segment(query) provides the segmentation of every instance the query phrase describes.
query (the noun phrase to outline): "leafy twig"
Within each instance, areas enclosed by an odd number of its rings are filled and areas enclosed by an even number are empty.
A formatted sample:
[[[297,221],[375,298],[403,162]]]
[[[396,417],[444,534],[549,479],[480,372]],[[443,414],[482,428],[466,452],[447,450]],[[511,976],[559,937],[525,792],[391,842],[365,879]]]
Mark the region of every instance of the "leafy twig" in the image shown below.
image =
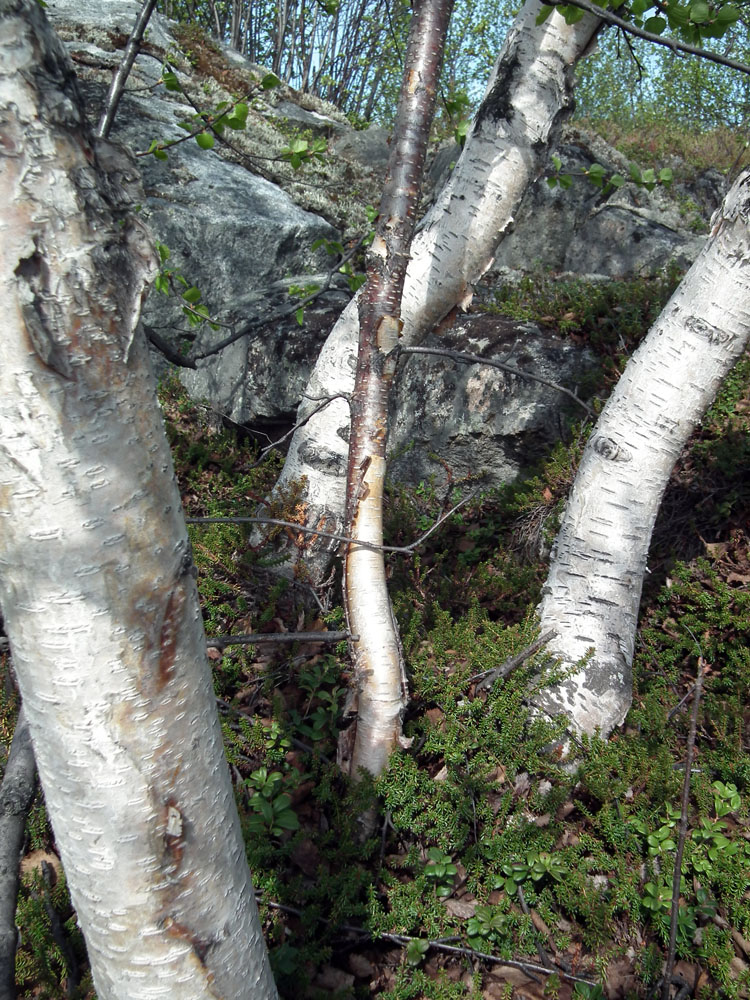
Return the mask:
[[[750,66],[714,52],[683,42],[656,34],[637,27],[613,13],[585,0],[544,0],[548,7],[557,7],[574,6],[609,24],[617,26],[623,31],[643,39],[671,49],[676,52],[694,55],[716,63],[736,70],[745,74],[750,74]]]

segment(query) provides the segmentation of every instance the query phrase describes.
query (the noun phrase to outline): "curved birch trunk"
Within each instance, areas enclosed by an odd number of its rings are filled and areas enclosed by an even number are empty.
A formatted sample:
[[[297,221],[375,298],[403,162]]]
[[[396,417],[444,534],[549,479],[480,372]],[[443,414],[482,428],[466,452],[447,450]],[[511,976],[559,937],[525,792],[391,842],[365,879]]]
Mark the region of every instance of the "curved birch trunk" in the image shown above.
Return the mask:
[[[550,16],[541,26],[535,23],[542,5],[540,0],[527,0],[506,38],[462,154],[448,182],[422,224],[412,244],[401,308],[403,324],[401,343],[405,346],[417,343],[457,306],[465,308],[471,299],[472,287],[491,264],[497,246],[510,227],[526,190],[543,169],[549,149],[572,106],[573,67],[592,42],[601,22],[587,14],[576,25],[567,25],[561,16]],[[279,485],[305,477],[307,485],[308,525],[339,532],[343,523],[350,411],[345,401],[337,398],[295,432]],[[323,398],[353,391],[358,328],[358,308],[356,300],[346,307],[324,346],[305,391],[308,398],[301,405],[298,419],[304,419]],[[331,556],[331,546],[318,540],[306,547],[305,567],[314,581],[322,579]]]
[[[632,701],[632,663],[640,597],[651,534],[666,484],[679,454],[715,396],[719,386],[746,348],[750,334],[750,234],[750,172],[738,178],[713,220],[712,235],[644,341],[632,357],[598,421],[584,453],[564,514],[540,608],[542,632],[553,628],[558,636],[547,645],[547,652],[572,666],[593,649],[593,654],[581,671],[535,700],[546,712],[567,714],[574,729],[591,733],[598,728],[606,735],[623,721]]]
[[[377,547],[383,545],[383,513],[389,392],[394,374],[401,327],[400,308],[444,47],[453,0],[414,0],[393,142],[376,233],[368,255],[368,276],[359,299],[359,340],[356,375],[351,405],[352,416],[346,491],[346,534]],[[400,641],[389,598],[382,549],[354,544],[348,544],[344,568],[345,607],[350,632],[358,637],[351,641],[357,692],[357,716],[351,762],[340,758],[355,779],[363,768],[377,777],[383,771],[400,735],[407,694]],[[346,733],[341,743],[348,748],[351,734]]]
[[[133,161],[118,147],[91,139],[80,108],[72,67],[34,0],[0,0],[0,306],[5,324],[0,346],[0,600],[50,818],[87,945],[98,996],[103,1000],[275,998],[218,725],[188,539],[144,340],[136,331],[141,301],[156,268],[148,236],[131,217],[139,178]]]

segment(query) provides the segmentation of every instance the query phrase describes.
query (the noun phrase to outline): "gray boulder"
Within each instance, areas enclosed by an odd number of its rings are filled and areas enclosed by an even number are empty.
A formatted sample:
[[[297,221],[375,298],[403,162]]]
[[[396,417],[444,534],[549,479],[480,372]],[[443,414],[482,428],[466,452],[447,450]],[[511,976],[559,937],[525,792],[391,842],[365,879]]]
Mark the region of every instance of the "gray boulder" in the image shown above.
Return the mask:
[[[213,150],[201,150],[193,138],[169,148],[166,162],[145,154],[139,157],[146,196],[141,212],[158,241],[170,248],[168,267],[202,292],[202,301],[222,326],[217,330],[192,326],[184,314],[179,281],[173,281],[176,294],[151,293],[144,308],[144,325],[178,352],[203,353],[232,334],[246,334],[215,356],[182,373],[185,384],[196,398],[207,398],[215,409],[240,422],[271,420],[294,411],[331,317],[348,300],[339,287],[308,311],[305,330],[288,314],[295,304],[290,287],[324,283],[332,259],[322,249],[311,251],[316,239],[341,239],[344,216],[351,215],[360,231],[367,225],[362,207],[349,213],[344,181],[368,191],[354,167],[342,158],[333,170],[319,163],[306,168],[302,185],[290,165],[275,159],[288,141],[289,89],[284,87],[264,104],[258,82],[264,72],[234,55],[222,63],[225,50],[215,45],[214,77],[200,77],[181,54],[176,25],[155,13],[116,116],[111,138],[142,155],[154,139],[163,144],[186,138],[178,123],[191,121],[196,111],[181,93],[169,92],[159,83],[163,62],[168,60],[196,105],[209,108],[232,96],[218,81],[255,94],[246,131],[230,133],[231,147],[217,143]],[[87,0],[50,0],[47,13],[73,58],[90,121],[97,122],[109,84],[141,4],[133,0],[110,0],[106,5]],[[325,121],[337,133],[353,130],[336,110],[312,101],[321,111],[299,109],[299,126]],[[337,180],[341,181],[332,198],[328,190]]]
[[[572,391],[600,366],[590,350],[548,334],[532,323],[519,323],[494,315],[480,313],[462,317],[446,335],[428,337],[424,346],[440,347],[499,360],[533,378],[526,378],[477,364],[469,365],[440,357],[410,356],[400,366],[391,411],[389,475],[397,481],[414,485],[427,480],[441,486],[469,478],[493,487],[513,480],[548,453],[550,446],[563,436],[571,416],[579,419],[586,414],[581,406],[554,387],[535,381],[533,375]]]

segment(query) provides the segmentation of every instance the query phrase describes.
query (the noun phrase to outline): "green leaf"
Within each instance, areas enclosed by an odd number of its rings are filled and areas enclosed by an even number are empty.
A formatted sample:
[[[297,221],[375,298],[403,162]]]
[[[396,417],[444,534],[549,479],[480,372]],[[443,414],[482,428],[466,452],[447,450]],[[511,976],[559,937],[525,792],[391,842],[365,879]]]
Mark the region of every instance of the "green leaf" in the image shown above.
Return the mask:
[[[671,185],[673,178],[673,172],[671,168],[665,167],[660,170],[659,175],[659,181],[666,186]]]
[[[270,802],[261,796],[257,796],[253,801],[257,803],[257,807],[260,813],[268,825],[272,824],[274,820],[273,808]]]
[[[572,176],[569,174],[561,174],[559,177],[559,184],[563,189],[567,189],[571,187],[573,180]]]
[[[622,175],[618,174],[613,174],[609,181],[610,185],[615,188],[620,188],[626,183],[626,179]]]
[[[304,309],[301,307],[296,310],[294,314],[298,324],[302,327],[304,320]]]
[[[213,134],[209,132],[201,132],[196,137],[196,141],[200,148],[204,150],[209,150],[213,148],[215,144],[215,138]]]
[[[740,11],[732,4],[725,4],[716,11],[715,16],[717,21],[722,25],[734,23],[740,18]]]
[[[196,286],[192,286],[185,291],[182,296],[188,303],[195,304],[199,302],[201,298],[201,292]]]
[[[280,79],[273,73],[269,72],[262,78],[260,86],[264,90],[269,90],[280,86]]]
[[[549,187],[553,189],[557,186],[558,182],[558,178],[554,176],[546,178],[546,181]]]
[[[541,25],[549,18],[555,8],[551,7],[553,6],[543,5],[536,19],[536,25]]]
[[[276,814],[275,819],[275,825],[285,830],[297,830],[300,826],[299,820],[296,814],[290,809],[286,809]]]
[[[695,0],[697,1],[690,6],[690,20],[697,24],[702,24],[707,22],[710,17],[710,9],[708,3],[703,0]]]
[[[429,948],[429,942],[417,939],[413,939],[408,942],[406,953],[406,959],[408,964],[412,966],[417,966],[421,963]]]
[[[561,158],[557,154],[553,154],[551,159],[554,169],[558,172],[560,171],[562,164]]]
[[[165,263],[169,259],[170,255],[170,251],[168,247],[164,244],[157,241],[156,248],[160,258],[161,263]]]
[[[172,71],[165,68],[162,73],[162,81],[167,91],[180,92],[181,88],[176,74]]]
[[[667,27],[667,22],[662,16],[652,16],[645,20],[644,25],[645,30],[654,34],[661,35]]]

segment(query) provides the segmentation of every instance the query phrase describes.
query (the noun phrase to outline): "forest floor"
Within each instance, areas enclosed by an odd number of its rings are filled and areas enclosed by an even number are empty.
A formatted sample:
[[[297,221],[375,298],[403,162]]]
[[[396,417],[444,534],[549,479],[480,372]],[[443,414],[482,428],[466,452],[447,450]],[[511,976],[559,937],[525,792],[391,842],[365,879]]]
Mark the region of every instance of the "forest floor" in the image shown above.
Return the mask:
[[[625,725],[608,740],[583,739],[566,760],[553,751],[562,726],[527,714],[528,693],[555,674],[537,655],[525,660],[507,678],[483,686],[483,675],[530,645],[536,637],[534,611],[546,571],[545,559],[588,429],[572,426],[568,438],[523,483],[475,496],[412,556],[391,556],[388,575],[409,673],[411,701],[404,728],[412,746],[395,754],[383,778],[351,786],[336,768],[336,744],[350,669],[346,646],[315,641],[224,646],[215,637],[248,633],[317,632],[344,628],[336,587],[311,607],[309,588],[273,577],[271,546],[251,547],[246,525],[196,525],[191,530],[219,710],[251,866],[279,988],[285,997],[482,998],[487,1000],[656,997],[667,945],[692,699],[700,664],[702,676],[678,909],[675,997],[750,997],[750,505],[750,356],[740,362],[673,472],[652,544],[634,667],[634,703]],[[215,420],[172,381],[162,386],[161,397],[188,517],[252,515],[279,471],[278,455],[258,465],[257,444],[235,429],[215,430]],[[16,968],[20,997],[93,997],[80,938],[41,801],[33,809],[18,920],[23,935]],[[602,397],[669,292],[662,282],[594,292],[572,283],[515,293],[494,304],[505,315],[528,311],[599,350],[603,364]],[[417,490],[391,489],[387,502],[387,542],[409,544],[472,486],[455,481],[447,492],[426,481]],[[360,843],[356,820],[374,794],[381,810],[377,834]],[[7,662],[1,737],[4,744],[12,731],[14,701]],[[294,521],[301,498],[289,495],[281,512]],[[619,303],[616,337],[607,324]]]

